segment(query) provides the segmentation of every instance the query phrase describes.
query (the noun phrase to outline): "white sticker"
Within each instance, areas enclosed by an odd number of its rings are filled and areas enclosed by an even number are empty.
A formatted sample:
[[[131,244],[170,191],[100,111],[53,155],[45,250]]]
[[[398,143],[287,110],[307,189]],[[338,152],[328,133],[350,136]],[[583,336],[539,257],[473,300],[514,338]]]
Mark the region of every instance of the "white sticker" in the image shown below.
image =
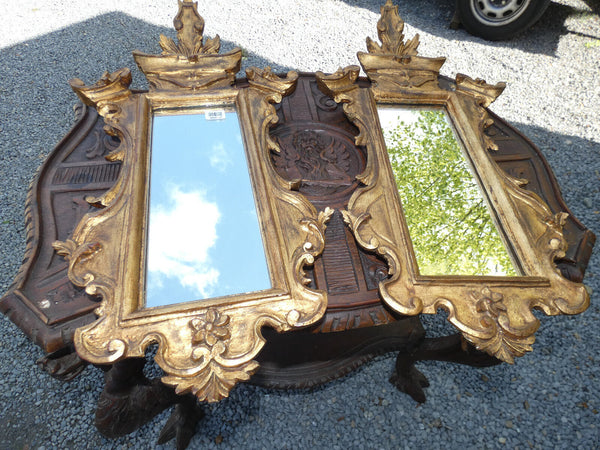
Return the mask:
[[[205,113],[205,120],[210,121],[225,120],[226,116],[225,110],[219,109],[221,110],[206,110]]]

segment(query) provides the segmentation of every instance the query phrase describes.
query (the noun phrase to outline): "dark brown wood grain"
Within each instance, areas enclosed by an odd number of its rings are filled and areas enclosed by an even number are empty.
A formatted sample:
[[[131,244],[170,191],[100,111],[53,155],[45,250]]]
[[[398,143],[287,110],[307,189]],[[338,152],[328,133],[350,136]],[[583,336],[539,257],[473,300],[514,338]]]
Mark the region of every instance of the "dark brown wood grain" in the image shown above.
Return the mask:
[[[119,174],[120,164],[109,162],[103,157],[117,146],[118,142],[103,131],[103,123],[96,111],[81,104],[74,106],[76,121],[74,127],[55,148],[41,167],[30,187],[26,208],[27,246],[21,267],[12,285],[0,301],[0,309],[36,343],[46,352],[51,353],[71,345],[75,329],[94,320],[94,310],[98,305],[98,301],[73,285],[67,278],[67,262],[55,253],[51,245],[54,240],[67,240],[83,215],[92,208],[85,200],[85,196],[98,196],[114,184]]]

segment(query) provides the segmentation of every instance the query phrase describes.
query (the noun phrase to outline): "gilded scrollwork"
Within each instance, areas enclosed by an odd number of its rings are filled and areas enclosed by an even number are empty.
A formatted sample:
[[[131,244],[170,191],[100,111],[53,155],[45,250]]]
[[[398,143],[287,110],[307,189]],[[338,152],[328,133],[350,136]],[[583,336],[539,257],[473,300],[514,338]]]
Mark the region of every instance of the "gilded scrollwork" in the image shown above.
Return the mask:
[[[191,392],[201,400],[212,402],[222,399],[238,381],[246,381],[258,366],[254,359],[265,343],[260,330],[265,324],[280,331],[311,324],[322,318],[327,304],[325,292],[311,288],[304,271],[323,251],[325,226],[333,211],[328,208],[318,212],[312,204],[277,174],[269,158],[278,145],[269,137],[269,129],[277,120],[274,105],[294,90],[298,74],[291,72],[281,78],[269,69],[248,68],[248,87],[234,87],[235,76],[240,66],[241,50],[235,50],[224,55],[218,53],[219,39],[203,40],[203,19],[198,15],[195,3],[182,1],[175,22],[179,44],[161,36],[162,55],[148,55],[134,51],[134,57],[151,85],[150,93],[130,91],[131,74],[126,68],[106,75],[98,82],[88,87],[79,79],[70,83],[83,102],[96,107],[105,120],[107,133],[118,138],[121,144],[105,158],[123,162],[117,183],[103,197],[87,200],[101,207],[85,215],[68,241],[54,243],[55,250],[69,260],[68,276],[73,283],[101,298],[96,321],[77,330],[74,337],[75,349],[84,360],[99,364],[112,363],[124,358],[144,356],[146,347],[153,342],[159,344],[155,360],[166,374],[161,381],[174,387],[178,393]],[[262,232],[271,284],[271,289],[158,308],[144,308],[145,267],[150,127],[153,111],[161,109],[211,107],[215,105],[235,106],[239,119]]]
[[[299,285],[308,286],[312,280],[306,277],[304,269],[305,265],[313,265],[315,257],[322,253],[325,243],[324,231],[327,223],[335,211],[327,206],[325,209],[319,212],[316,219],[306,217],[300,220],[301,228],[305,233],[304,245],[296,249],[294,259],[296,262],[295,278]],[[294,323],[290,323],[292,326],[299,319],[296,319]]]
[[[83,245],[79,245],[71,239],[69,239],[63,242],[59,241],[54,242],[53,246],[57,254],[62,256],[69,261],[69,273],[74,284],[83,287],[93,289],[92,281],[96,278],[90,273],[86,273],[82,275],[78,274],[74,269],[78,264],[84,262],[94,256],[97,252],[101,251],[102,247],[100,243],[94,242]]]
[[[507,362],[514,363],[514,357],[522,356],[527,352],[532,350],[532,345],[535,339],[533,333],[539,328],[539,322],[532,314],[528,314],[526,325],[518,329],[511,322],[511,318],[502,293],[493,291],[487,286],[478,291],[470,291],[471,299],[475,304],[476,311],[481,315],[481,323],[492,330],[489,339],[482,338],[465,333],[465,337],[481,349]]]
[[[191,360],[199,363],[192,376],[167,375],[161,379],[166,384],[174,386],[178,394],[191,393],[197,396],[200,401],[215,402],[227,397],[230,390],[237,382],[248,380],[251,374],[259,367],[255,361],[249,361],[240,365],[235,364],[231,368],[223,358],[223,354],[227,352],[228,342],[232,336],[230,325],[231,319],[228,315],[220,313],[218,309],[209,308],[206,312],[190,320],[188,324],[192,331],[191,341],[192,347]]]
[[[127,99],[131,93],[129,86],[133,80],[129,69],[124,68],[111,73],[105,72],[99,80],[94,84],[87,87],[82,80],[75,78],[70,81],[70,85],[84,103],[89,106],[96,106],[100,109],[102,108],[104,113],[108,113],[110,109],[106,109],[107,104],[117,104],[121,101]]]
[[[132,81],[130,69],[124,68],[111,73],[105,72],[100,80],[93,85],[87,86],[81,79],[74,79],[70,81],[71,87],[85,105],[95,105],[99,114],[104,117],[105,125],[103,129],[108,135],[119,139],[120,144],[104,157],[110,162],[123,161],[125,157],[125,149],[131,147],[131,137],[127,129],[123,124],[127,122],[131,100],[131,91],[129,87]],[[106,207],[114,201],[117,194],[121,189],[125,170],[122,171],[115,185],[99,197],[86,197],[87,202],[98,207]]]
[[[269,129],[276,124],[279,120],[273,103],[279,103],[283,96],[289,95],[294,91],[298,77],[297,73],[293,71],[288,72],[285,78],[282,78],[272,72],[271,68],[267,67],[263,70],[253,67],[246,69],[246,75],[250,86],[249,90],[245,91],[244,98],[249,108],[255,108],[257,113],[261,120],[260,125],[260,130],[261,148],[265,155],[270,155],[270,152],[280,153],[280,149],[278,143],[270,136]],[[278,180],[278,184],[287,190],[296,188],[296,182],[290,182],[285,180],[278,175],[270,165],[274,177]]]
[[[384,302],[401,314],[435,314],[440,307],[448,312],[448,320],[461,331],[464,337],[478,348],[508,363],[531,350],[539,322],[530,310],[537,308],[549,315],[580,313],[588,307],[589,297],[583,285],[565,279],[556,267],[555,260],[563,256],[567,245],[562,230],[567,215],[563,212],[553,213],[540,197],[524,188],[526,181],[514,178],[503,172],[491,158],[489,151],[498,148],[485,131],[492,123],[486,108],[499,96],[505,87],[504,83],[491,85],[480,79],[474,80],[464,75],[457,75],[453,88],[443,89],[438,82],[439,69],[444,62],[443,58],[424,58],[417,55],[418,37],[403,44],[403,25],[395,7],[387,0],[377,29],[382,45],[367,40],[368,53],[359,53],[358,58],[371,83],[371,88],[362,88],[356,83],[358,68],[352,65],[331,75],[317,74],[319,87],[338,103],[343,103],[346,115],[360,129],[357,144],[366,146],[368,162],[365,171],[357,176],[362,184],[351,197],[346,211],[342,211],[345,221],[362,247],[383,256],[389,267],[389,275],[379,283],[379,291]],[[379,123],[377,104],[445,108],[463,144],[497,219],[498,224],[515,257],[521,276],[515,277],[437,276],[422,276],[419,272]]]
[[[486,134],[486,130],[494,123],[486,109],[505,89],[506,84],[502,82],[492,85],[488,84],[482,79],[473,79],[463,74],[457,74],[455,79],[456,89],[460,92],[466,94],[465,98],[472,97],[475,101],[477,107],[473,109],[472,113],[478,116],[478,127],[483,146],[490,151],[498,151],[497,143]],[[465,107],[470,108],[474,103],[468,100]]]

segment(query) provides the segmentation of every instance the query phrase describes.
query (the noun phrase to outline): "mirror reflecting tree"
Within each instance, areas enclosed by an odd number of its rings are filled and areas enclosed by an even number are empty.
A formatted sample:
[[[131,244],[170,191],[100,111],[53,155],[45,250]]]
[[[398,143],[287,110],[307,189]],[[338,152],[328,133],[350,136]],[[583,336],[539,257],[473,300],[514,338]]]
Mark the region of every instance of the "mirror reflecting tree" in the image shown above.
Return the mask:
[[[156,111],[153,117],[146,281],[146,306],[151,307],[269,289],[271,285],[238,118],[234,108]]]
[[[424,275],[517,275],[509,255],[492,219],[489,209],[445,113],[442,109],[416,109],[379,106],[378,111],[389,158],[403,208],[420,273]]]

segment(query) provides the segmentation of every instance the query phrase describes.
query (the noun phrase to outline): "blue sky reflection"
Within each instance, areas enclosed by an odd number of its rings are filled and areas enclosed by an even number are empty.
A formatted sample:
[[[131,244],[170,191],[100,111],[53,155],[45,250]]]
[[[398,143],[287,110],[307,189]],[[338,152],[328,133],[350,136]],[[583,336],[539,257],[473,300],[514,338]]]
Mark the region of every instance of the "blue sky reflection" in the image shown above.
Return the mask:
[[[267,289],[271,287],[237,114],[230,108],[197,111],[193,114],[155,115],[153,123],[147,272],[146,283],[146,306],[151,307]]]

